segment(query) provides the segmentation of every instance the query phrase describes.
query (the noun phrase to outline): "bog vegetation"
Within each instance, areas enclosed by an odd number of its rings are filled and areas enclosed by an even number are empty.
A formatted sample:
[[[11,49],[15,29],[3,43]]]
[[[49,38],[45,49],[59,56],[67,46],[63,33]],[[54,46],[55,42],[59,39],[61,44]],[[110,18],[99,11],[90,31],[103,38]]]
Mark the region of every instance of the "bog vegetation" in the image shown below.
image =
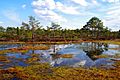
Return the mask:
[[[69,29],[62,29],[62,27],[58,24],[53,22],[52,21],[51,26],[46,26],[46,28],[43,27],[38,20],[35,19],[35,17],[30,16],[28,22],[29,23],[23,22],[22,22],[21,26],[17,27],[15,27],[17,26],[4,28],[3,26],[0,26],[0,42],[2,43],[6,41],[10,41],[16,42],[15,44],[19,43],[20,41],[23,45],[26,41],[27,42],[30,44],[34,42],[35,43],[44,42],[42,43],[50,42],[50,44],[56,42],[61,43],[69,41],[72,42],[76,42],[82,40],[86,41],[91,40],[106,40],[101,43],[111,43],[120,45],[120,42],[105,41],[108,40],[120,39],[120,30],[116,31],[110,31],[112,30],[105,26],[104,26],[102,21],[98,18],[97,17],[93,17],[80,29],[71,30]],[[29,50],[47,50],[50,48],[47,46],[33,46],[33,43],[32,46],[25,46],[18,48],[13,48],[5,50],[0,50],[0,76],[0,80],[120,80],[120,60],[116,60],[116,63],[112,65],[113,67],[114,68],[106,69],[101,67],[100,69],[96,68],[92,68],[88,69],[80,67],[53,67],[51,66],[47,63],[39,63],[35,62],[40,60],[40,58],[38,56],[38,54],[31,54],[31,58],[29,58],[25,61],[31,65],[29,66],[24,67],[22,66],[16,66],[5,69],[1,68],[1,66],[3,66],[2,62],[3,63],[5,62],[6,64],[10,62],[7,57],[6,57],[2,55],[7,55],[4,53],[16,52],[16,54],[23,53],[22,55],[23,55]],[[93,59],[100,58],[106,58],[110,56],[106,55],[99,55],[99,50],[96,51],[98,52],[92,51],[89,52],[89,56],[94,56],[92,57]],[[73,56],[73,54],[65,54],[59,55],[58,53],[57,57],[66,58],[72,58]],[[119,54],[114,55],[116,56],[112,56],[113,60],[115,59],[113,58],[119,58],[120,56]],[[116,50],[120,50],[117,48],[111,48],[111,50],[115,49]],[[98,54],[98,56],[95,56],[95,54]],[[54,56],[53,53],[52,56]]]
[[[43,28],[43,27],[38,20],[34,19],[36,18],[31,16],[30,15],[28,23],[22,22],[22,25],[18,27],[14,26],[16,27],[9,27],[5,28],[2,26],[0,26],[0,41],[26,41],[24,42],[30,41],[28,42],[37,41],[48,41],[46,42],[51,41],[51,42],[58,41],[77,41],[83,39],[81,40],[86,40],[90,39],[94,40],[98,39],[98,40],[102,39],[100,40],[119,39],[120,37],[120,30],[118,31],[110,31],[112,30],[105,26],[104,26],[102,21],[98,18],[97,17],[93,17],[82,27],[84,28],[72,30],[68,29],[62,29],[62,28],[59,24],[55,23],[53,23],[52,21],[51,26],[46,26],[46,28]]]
[[[81,67],[77,68],[63,67],[57,67],[55,68],[51,67],[47,64],[39,64],[37,63],[33,65],[26,67],[20,67],[10,68],[6,70],[0,70],[0,80],[119,80],[120,78],[120,62],[118,62],[113,66],[116,66],[116,68],[110,69],[108,70],[104,69],[90,68],[92,69],[79,68]]]

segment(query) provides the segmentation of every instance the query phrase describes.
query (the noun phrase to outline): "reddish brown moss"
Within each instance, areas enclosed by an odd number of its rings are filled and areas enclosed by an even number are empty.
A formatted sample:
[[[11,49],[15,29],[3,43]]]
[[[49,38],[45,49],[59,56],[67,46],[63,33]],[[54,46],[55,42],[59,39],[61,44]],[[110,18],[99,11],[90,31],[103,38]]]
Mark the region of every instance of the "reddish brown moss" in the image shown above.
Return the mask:
[[[54,67],[56,68],[51,67],[47,64],[36,64],[26,67],[20,67],[10,68],[6,70],[0,70],[0,79],[4,79],[3,80],[5,79],[9,80],[8,77],[12,79],[14,77],[16,77],[22,80],[34,80],[32,79],[37,80],[120,80],[120,61],[116,63],[116,66],[118,67],[111,69],[99,69],[95,68],[87,69],[81,68],[77,68],[61,67]],[[4,78],[3,77],[4,75]]]

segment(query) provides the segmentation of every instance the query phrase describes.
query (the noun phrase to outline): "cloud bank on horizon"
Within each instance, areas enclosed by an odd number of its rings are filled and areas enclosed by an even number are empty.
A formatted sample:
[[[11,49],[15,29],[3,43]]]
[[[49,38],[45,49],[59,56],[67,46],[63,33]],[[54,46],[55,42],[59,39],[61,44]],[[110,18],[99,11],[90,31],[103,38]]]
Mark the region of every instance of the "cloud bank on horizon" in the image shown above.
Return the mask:
[[[8,10],[6,6],[6,10],[5,10],[0,9],[3,13],[2,15],[7,19],[16,22],[16,24],[21,21],[23,20],[24,22],[24,19],[27,20],[25,17],[27,15],[36,15],[34,16],[38,17],[42,24],[45,24],[51,22],[59,22],[63,28],[67,28],[71,29],[82,28],[82,26],[86,24],[86,23],[90,18],[95,16],[101,19],[104,23],[104,25],[112,29],[113,30],[119,30],[120,28],[120,0],[30,0],[28,3],[28,0],[20,0],[22,4],[16,6],[20,6],[21,5],[21,8],[22,10],[17,11],[17,7],[15,10]],[[5,20],[4,22],[0,16],[0,24],[2,24],[6,23]],[[11,2],[11,4],[15,4],[18,2]],[[8,5],[8,9],[10,6],[11,5]],[[8,0],[6,0],[7,3]],[[4,4],[6,4],[5,1]],[[8,13],[10,14],[7,14]],[[0,15],[1,16],[1,13]]]

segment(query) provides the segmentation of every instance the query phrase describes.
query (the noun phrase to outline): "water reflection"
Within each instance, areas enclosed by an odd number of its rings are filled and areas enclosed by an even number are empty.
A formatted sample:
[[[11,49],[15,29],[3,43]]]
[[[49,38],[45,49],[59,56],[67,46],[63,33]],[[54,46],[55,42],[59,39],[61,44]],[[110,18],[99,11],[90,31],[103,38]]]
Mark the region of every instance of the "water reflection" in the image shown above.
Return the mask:
[[[85,51],[87,55],[88,56],[93,60],[99,59],[93,56],[96,56],[101,55],[104,51],[108,51],[108,44],[102,43],[90,43],[91,46],[87,45],[88,48],[87,49],[83,49],[83,51]],[[87,44],[88,44],[88,43],[87,42]]]
[[[3,50],[12,48],[16,48],[24,46],[26,44],[0,44],[0,50]]]
[[[67,48],[61,48],[58,52],[57,50],[57,54],[51,55],[52,57],[52,61],[51,59],[52,66],[57,66],[55,65],[60,66],[68,66],[77,67],[82,66],[87,67],[96,66],[94,65],[98,66],[98,63],[100,64],[99,65],[105,65],[105,63],[106,63],[110,63],[109,62],[110,59],[101,59],[100,62],[99,62],[100,61],[96,59],[99,59],[93,56],[97,56],[103,54],[103,52],[108,51],[108,46],[109,48],[108,44],[98,43],[81,43],[79,44],[72,44],[66,47]],[[72,59],[62,58],[58,56],[63,54],[74,54],[74,57],[70,58]],[[100,63],[101,61],[104,62],[104,63]],[[111,63],[113,63],[112,61]]]
[[[30,58],[32,58],[34,57],[30,55],[38,54],[40,54],[36,56],[41,60],[37,60],[37,62],[46,63],[44,62],[50,63],[51,66],[62,66],[79,67],[79,66],[86,67],[101,67],[99,66],[104,65],[108,67],[109,66],[113,64],[115,62],[111,61],[110,57],[108,58],[100,58],[94,57],[102,54],[105,54],[110,55],[111,53],[113,54],[120,53],[120,50],[110,50],[110,48],[119,48],[120,46],[118,45],[107,44],[99,43],[86,42],[88,43],[83,42],[85,43],[73,44],[66,44],[56,45],[58,44],[51,45],[50,49],[48,50],[29,50],[28,52],[24,53],[5,53],[7,54],[1,56],[5,56],[9,58],[8,59],[12,62],[6,64],[6,63],[0,61],[0,64],[4,64],[4,67],[9,66],[7,65],[12,66],[28,66],[29,64],[25,62]],[[23,45],[15,44],[13,45],[0,45],[1,46],[7,46],[4,48],[5,47],[0,47],[1,51],[3,49],[14,47],[19,47]],[[68,58],[62,57],[60,56],[64,54],[72,54],[73,56]]]

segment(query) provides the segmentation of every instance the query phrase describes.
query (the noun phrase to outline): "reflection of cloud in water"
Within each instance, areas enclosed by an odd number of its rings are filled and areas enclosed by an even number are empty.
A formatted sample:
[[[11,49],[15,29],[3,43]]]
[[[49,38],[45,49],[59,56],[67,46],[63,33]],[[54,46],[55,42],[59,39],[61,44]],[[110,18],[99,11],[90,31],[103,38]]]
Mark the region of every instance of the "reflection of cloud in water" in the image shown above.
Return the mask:
[[[60,57],[55,59],[51,58],[53,57],[51,56],[47,53],[43,53],[42,58],[42,62],[48,62],[53,66],[70,66],[74,67],[85,66],[91,66],[93,63],[93,61],[88,57],[84,51],[77,49],[73,49],[69,48],[71,49],[63,49],[58,52],[60,54],[74,54],[72,58],[60,58]]]
[[[99,59],[95,61],[93,66],[95,67],[106,66],[109,68],[110,66],[111,68],[113,63],[115,63],[108,58],[102,58],[100,59]]]
[[[87,61],[86,60],[82,60],[79,62],[74,64],[73,67],[85,66],[83,65],[85,65]]]
[[[56,53],[63,54],[82,54],[84,52],[82,50],[73,48],[68,48],[66,49],[62,49]]]
[[[112,55],[116,55],[114,54],[118,53],[120,52],[117,50],[107,50],[109,51],[104,51],[103,54]]]
[[[57,58],[59,59],[51,60],[50,65],[53,66],[59,66],[59,63],[60,65],[63,61],[63,59],[61,58]]]
[[[101,65],[108,65],[108,66],[112,64],[112,62],[109,62],[107,58],[101,58],[99,59],[95,57],[96,59],[93,60],[94,56],[98,56],[102,54],[102,53],[104,54],[111,55],[115,55],[116,53],[120,53],[120,51],[118,50],[111,50],[108,48],[116,48],[120,47],[119,45],[111,45],[113,44],[106,45],[102,43],[103,44],[99,43],[100,44],[96,43],[81,43],[77,44],[65,44],[55,45],[55,47],[52,44],[49,50],[30,50],[24,54],[19,53],[17,54],[11,54],[13,53],[5,55],[6,56],[18,58],[21,58],[23,60],[29,57],[31,57],[30,55],[34,53],[35,54],[41,54],[37,56],[41,59],[40,60],[39,62],[47,62],[51,64],[53,66],[64,66],[77,67],[81,66],[85,67],[89,67],[96,66],[97,67]],[[1,51],[3,49],[14,47],[12,48],[16,47],[23,46],[21,45],[1,45],[0,48]],[[73,54],[73,57],[71,58],[63,58],[59,56],[60,55],[62,54]],[[10,64],[12,65],[14,61],[14,58]],[[59,54],[57,55],[51,55],[49,54],[54,54],[52,53],[57,54]],[[52,52],[54,51],[54,47],[56,51],[56,53]],[[22,63],[18,64],[21,65],[22,65]],[[20,60],[19,61],[20,63]]]
[[[53,66],[66,66],[77,67],[82,66],[87,67],[91,67],[97,65],[95,66],[100,65],[104,65],[103,63],[105,63],[106,64],[107,63],[106,59],[102,60],[103,59],[97,59],[97,62],[96,60],[94,61],[85,53],[87,52],[85,52],[81,49],[78,48],[79,44],[76,49],[74,46],[75,46],[75,44],[73,45],[68,45],[70,46],[66,45],[62,45],[58,46],[56,44],[56,49],[59,48],[59,50],[55,53],[60,54],[73,54],[73,57],[71,58],[63,58],[59,57],[53,58],[54,57],[49,54],[52,52],[52,49],[51,49],[44,51],[40,52],[42,53],[41,58],[41,62],[48,62]],[[106,52],[108,52],[107,50]],[[102,63],[100,62],[104,62]]]
[[[120,47],[120,45],[110,44],[109,43],[109,48],[116,48]]]

